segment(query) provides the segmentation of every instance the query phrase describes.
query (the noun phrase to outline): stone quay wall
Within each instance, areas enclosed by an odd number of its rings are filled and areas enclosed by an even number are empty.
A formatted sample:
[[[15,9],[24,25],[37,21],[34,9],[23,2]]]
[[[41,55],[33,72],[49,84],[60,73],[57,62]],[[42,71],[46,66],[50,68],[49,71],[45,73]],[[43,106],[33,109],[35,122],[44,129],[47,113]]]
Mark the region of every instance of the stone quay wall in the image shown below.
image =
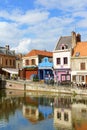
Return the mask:
[[[49,85],[43,83],[37,82],[25,81],[21,80],[19,81],[15,80],[17,81],[11,80],[5,80],[7,81],[2,81],[2,87],[0,88],[14,90],[24,91],[28,91],[43,92],[56,93],[60,94],[58,93],[68,94],[79,95],[83,95],[87,96],[87,90],[83,89],[79,89],[75,87],[68,86],[64,86],[63,84],[63,86]]]

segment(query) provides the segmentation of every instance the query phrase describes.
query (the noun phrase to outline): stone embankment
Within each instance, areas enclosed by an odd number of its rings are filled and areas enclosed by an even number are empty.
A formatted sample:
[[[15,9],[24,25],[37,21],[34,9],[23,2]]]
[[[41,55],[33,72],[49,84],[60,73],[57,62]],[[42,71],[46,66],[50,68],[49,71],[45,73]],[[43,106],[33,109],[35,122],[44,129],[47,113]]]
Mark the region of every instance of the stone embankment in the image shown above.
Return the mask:
[[[16,81],[10,80],[5,80],[7,81],[2,81],[2,88],[11,89],[9,90],[14,90],[29,91],[34,91],[43,92],[56,93],[60,93],[69,94],[78,95],[76,94],[81,95],[87,95],[87,90],[85,89],[80,89],[74,86],[73,87],[71,86],[66,86],[62,85],[64,86],[53,85],[49,85],[39,82],[33,82],[29,81],[17,80]]]

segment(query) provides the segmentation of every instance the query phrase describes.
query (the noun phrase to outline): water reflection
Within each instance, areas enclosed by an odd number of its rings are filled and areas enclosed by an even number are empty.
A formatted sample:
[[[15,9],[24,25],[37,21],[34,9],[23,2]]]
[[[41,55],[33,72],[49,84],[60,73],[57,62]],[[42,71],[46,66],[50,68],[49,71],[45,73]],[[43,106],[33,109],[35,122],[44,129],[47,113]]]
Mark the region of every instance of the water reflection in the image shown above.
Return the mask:
[[[51,105],[50,104],[53,100],[54,102],[53,98],[51,99],[52,98],[40,97],[26,97],[24,101],[23,109],[23,113],[24,117],[26,117],[29,121],[33,123],[37,123],[38,121],[45,120],[47,118],[53,117],[53,110]]]
[[[54,130],[87,130],[87,97],[81,96],[76,96],[74,97],[70,95],[57,95],[59,96],[45,95],[45,96],[42,94],[38,95],[35,93],[27,93],[12,91],[2,91],[4,92],[0,92],[0,129],[3,130],[4,127],[5,129],[6,130],[11,130],[9,129],[16,130],[34,130],[32,129],[40,130],[44,130],[42,129],[49,130],[47,129]]]
[[[56,130],[87,130],[87,98],[85,97],[81,97],[79,96],[75,97],[67,96],[69,97],[65,96],[66,97],[60,96],[59,98],[55,98],[54,103],[54,126]]]

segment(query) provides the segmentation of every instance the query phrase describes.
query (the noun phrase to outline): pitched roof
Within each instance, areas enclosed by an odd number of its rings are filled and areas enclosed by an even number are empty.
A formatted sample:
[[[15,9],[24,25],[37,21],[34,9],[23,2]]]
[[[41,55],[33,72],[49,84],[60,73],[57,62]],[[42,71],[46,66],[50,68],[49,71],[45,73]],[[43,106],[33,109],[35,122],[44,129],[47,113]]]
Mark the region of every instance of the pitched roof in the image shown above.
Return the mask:
[[[78,42],[74,49],[73,57],[74,55],[76,57],[77,56],[81,57],[79,56],[87,56],[87,42]],[[77,55],[76,56],[76,54],[77,54]],[[79,54],[79,55],[78,56],[78,54]]]
[[[61,44],[68,45],[68,48],[71,48],[72,42],[72,36],[63,36],[65,37],[60,37],[60,38],[56,46],[55,50],[60,50],[60,48]]]
[[[0,47],[0,54],[4,55],[15,56],[15,52],[11,50],[9,50],[4,47]]]
[[[38,50],[32,50],[27,54],[26,53],[25,57],[32,56],[40,55],[41,56],[45,56],[52,57],[53,53],[48,51]]]

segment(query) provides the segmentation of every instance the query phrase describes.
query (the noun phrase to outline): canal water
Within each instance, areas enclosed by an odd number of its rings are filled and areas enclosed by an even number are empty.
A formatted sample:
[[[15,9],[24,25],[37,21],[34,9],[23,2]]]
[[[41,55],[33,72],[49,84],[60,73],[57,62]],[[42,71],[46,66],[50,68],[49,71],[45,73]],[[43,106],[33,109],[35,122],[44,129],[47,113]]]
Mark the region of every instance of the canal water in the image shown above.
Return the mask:
[[[0,130],[87,130],[87,97],[74,95],[55,94],[41,93],[29,92],[25,93],[21,91],[11,91],[5,90],[7,91],[1,91],[0,89]]]

